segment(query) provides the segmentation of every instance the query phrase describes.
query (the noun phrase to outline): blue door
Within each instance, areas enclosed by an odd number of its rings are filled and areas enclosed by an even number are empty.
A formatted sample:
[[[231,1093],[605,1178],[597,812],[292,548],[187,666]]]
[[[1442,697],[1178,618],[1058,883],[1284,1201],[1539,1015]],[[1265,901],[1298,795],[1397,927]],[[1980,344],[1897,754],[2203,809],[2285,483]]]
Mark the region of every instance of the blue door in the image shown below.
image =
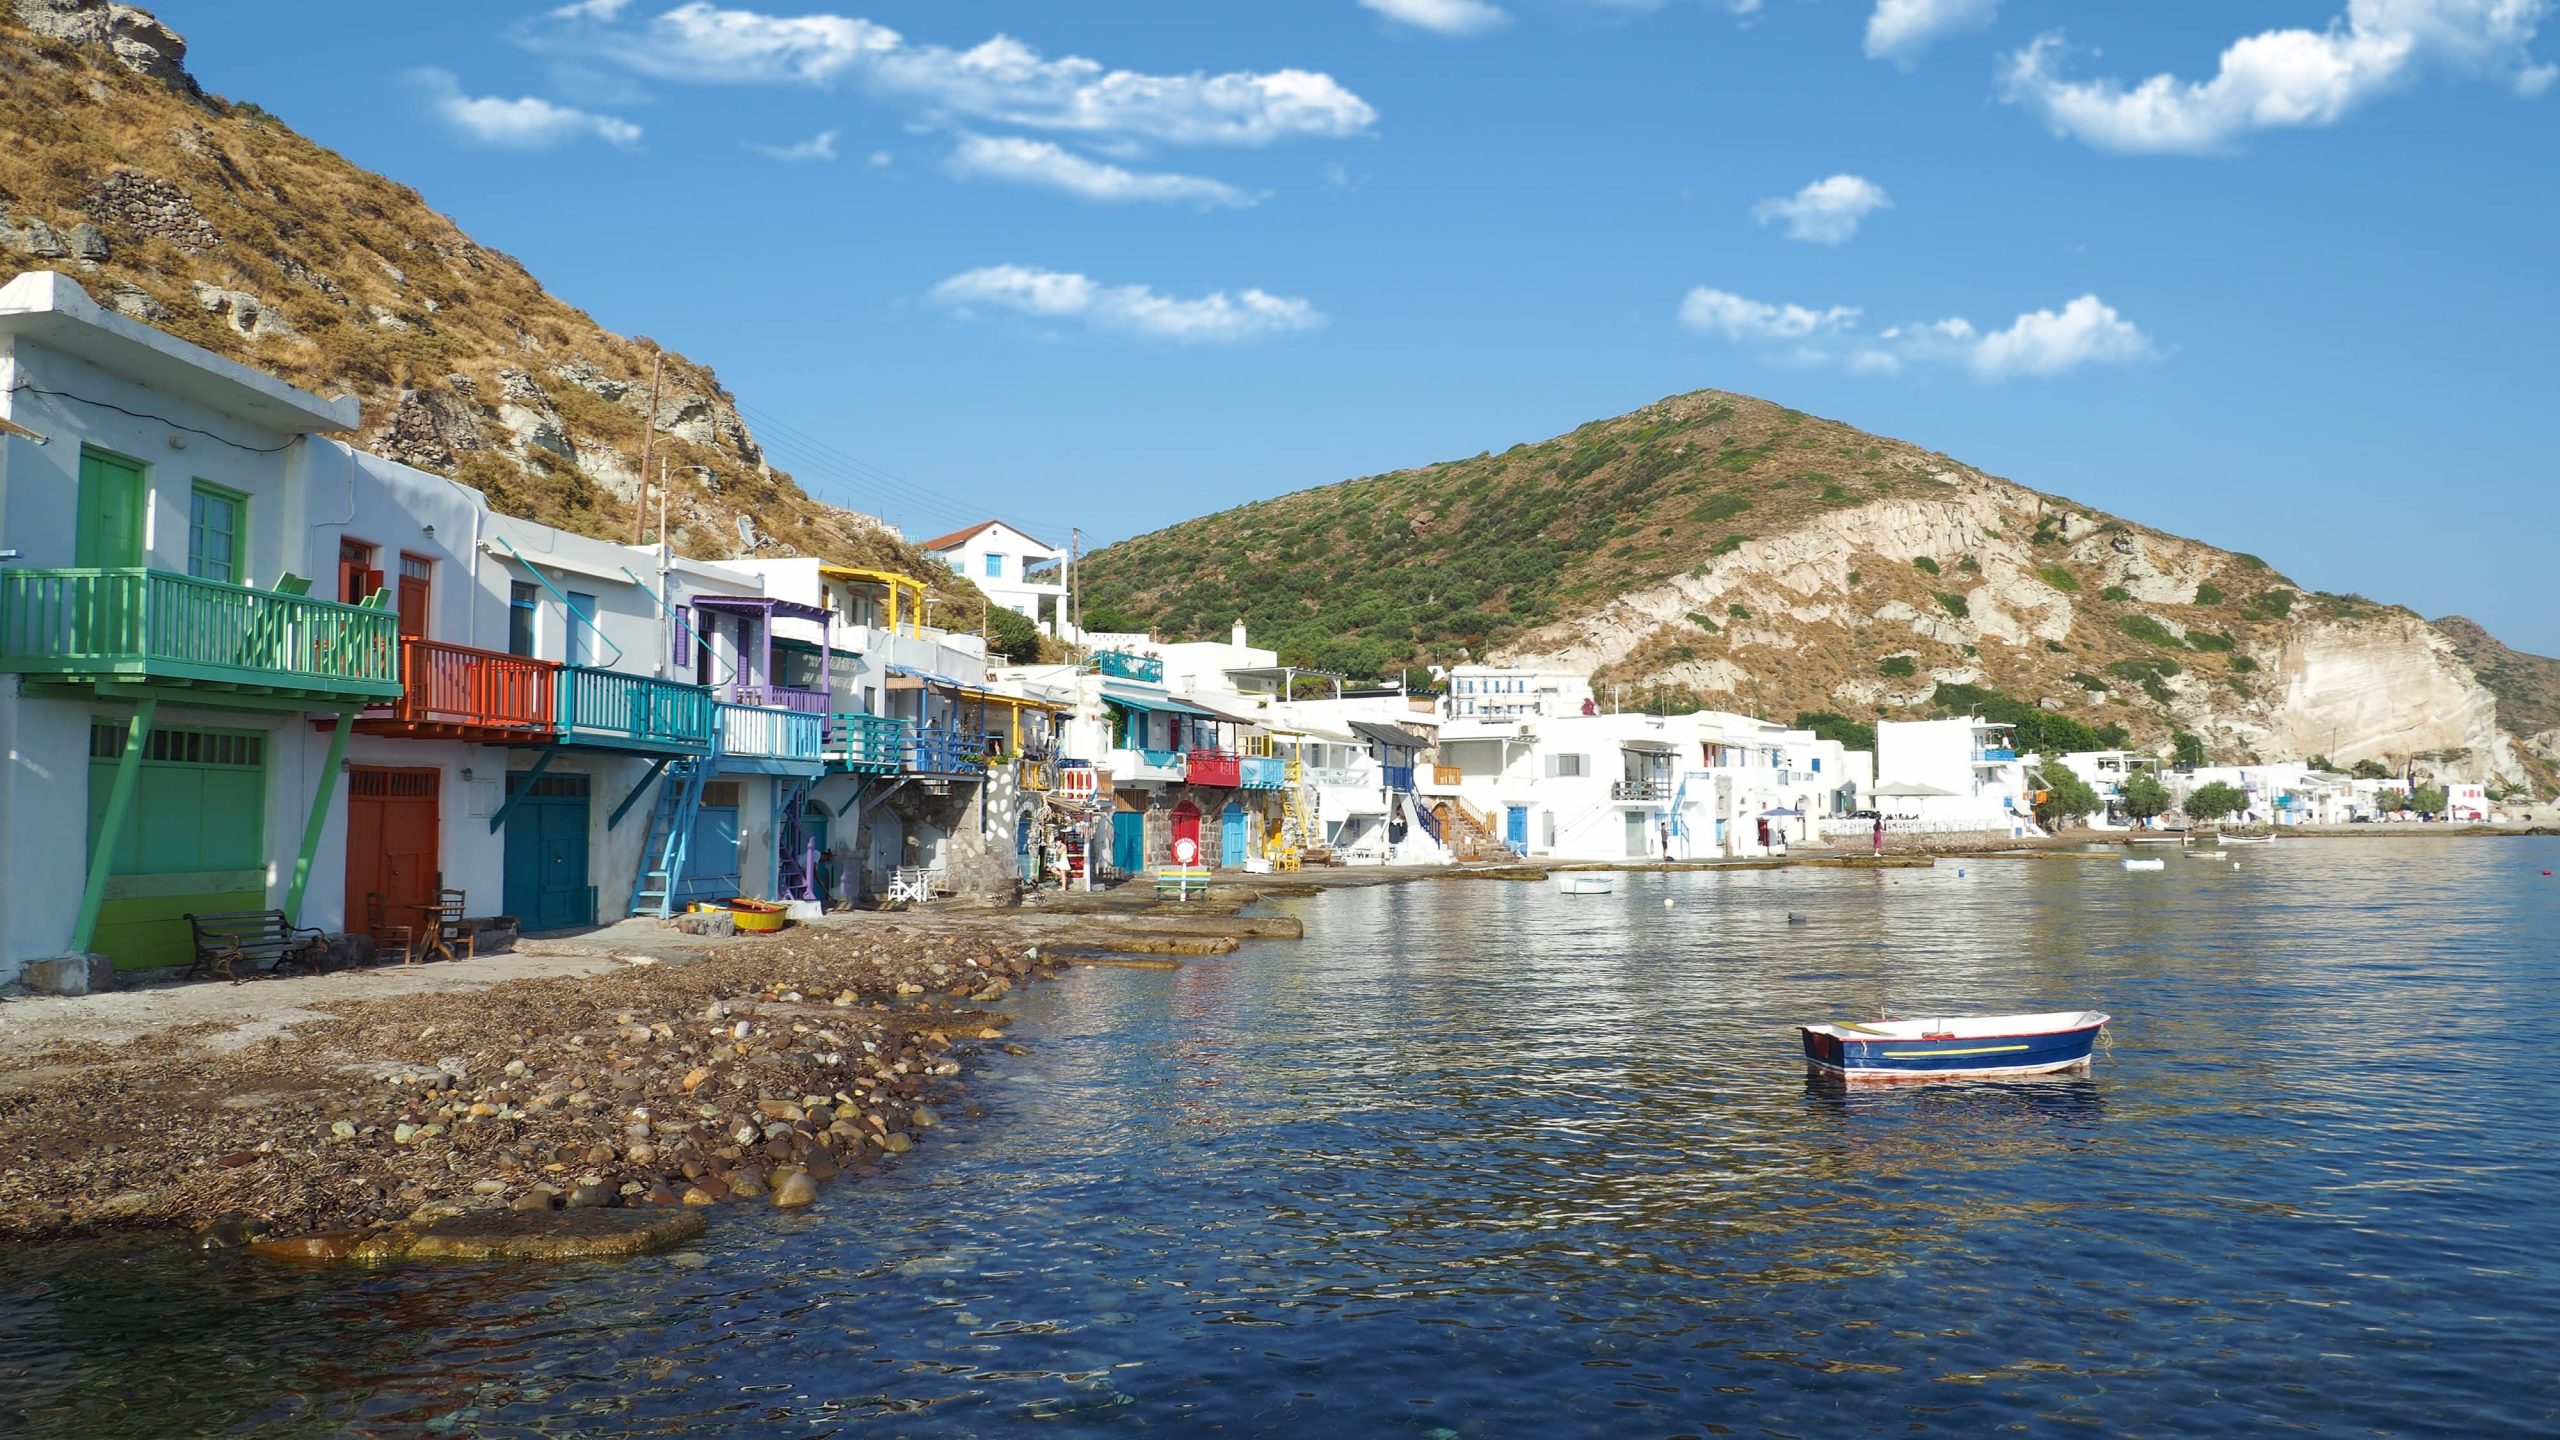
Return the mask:
[[[1118,812],[1113,815],[1111,858],[1112,868],[1127,874],[1137,874],[1145,869],[1144,844],[1144,815],[1136,812]]]
[[[1505,843],[1517,854],[1526,854],[1528,845],[1528,809],[1524,806],[1509,806],[1506,811],[1505,826]]]
[[[675,898],[679,906],[699,900],[725,900],[740,895],[739,859],[740,851],[739,807],[735,802],[717,806],[706,802],[698,809],[685,858],[685,875]]]
[[[1221,813],[1221,865],[1225,868],[1240,868],[1246,860],[1246,823],[1244,811],[1240,804],[1231,801]]]
[[[522,798],[506,823],[502,902],[527,933],[595,924],[595,892],[589,879],[589,811],[588,778],[582,775],[547,775],[534,782],[533,791]],[[522,773],[508,777],[510,792],[524,788]]]

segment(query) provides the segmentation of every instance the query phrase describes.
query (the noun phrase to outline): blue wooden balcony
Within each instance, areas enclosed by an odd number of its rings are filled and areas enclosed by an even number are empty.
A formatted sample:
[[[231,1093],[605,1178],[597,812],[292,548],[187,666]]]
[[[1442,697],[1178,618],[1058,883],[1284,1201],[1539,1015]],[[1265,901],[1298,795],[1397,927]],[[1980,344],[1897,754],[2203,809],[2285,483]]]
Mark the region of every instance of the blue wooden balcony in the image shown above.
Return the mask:
[[[1253,790],[1278,790],[1286,788],[1287,761],[1276,756],[1247,754],[1241,760],[1240,781],[1242,788]]]
[[[987,736],[948,728],[929,728],[916,731],[909,741],[906,768],[909,773],[930,776],[981,776],[986,769],[989,746]]]
[[[718,734],[715,700],[708,688],[649,676],[632,675],[588,666],[566,666],[559,675],[560,693],[556,711],[562,744],[630,750],[654,754],[704,756],[712,754]]]
[[[1384,785],[1388,791],[1398,793],[1412,793],[1415,788],[1415,771],[1412,765],[1386,765],[1381,767]]]
[[[838,712],[829,716],[824,743],[824,758],[830,766],[853,773],[885,776],[902,772],[909,751],[910,721],[860,712]]]
[[[0,670],[78,685],[175,685],[203,692],[202,703],[219,705],[222,693],[333,706],[400,696],[396,618],[388,611],[201,579],[168,571],[136,568],[0,570]]]

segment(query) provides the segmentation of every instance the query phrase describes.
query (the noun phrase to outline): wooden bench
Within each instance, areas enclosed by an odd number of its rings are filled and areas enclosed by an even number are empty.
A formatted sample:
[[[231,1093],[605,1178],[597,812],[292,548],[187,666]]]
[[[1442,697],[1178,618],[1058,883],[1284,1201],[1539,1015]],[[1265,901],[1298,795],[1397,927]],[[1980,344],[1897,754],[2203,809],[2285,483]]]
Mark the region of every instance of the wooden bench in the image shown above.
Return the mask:
[[[1155,878],[1155,892],[1159,898],[1169,897],[1179,901],[1186,900],[1194,893],[1205,894],[1213,879],[1213,872],[1206,867],[1165,866],[1158,869]]]
[[[325,933],[316,928],[292,926],[282,910],[186,914],[193,933],[195,960],[185,973],[189,976],[216,974],[237,984],[240,965],[260,961],[270,974],[290,964],[315,969],[325,952]]]

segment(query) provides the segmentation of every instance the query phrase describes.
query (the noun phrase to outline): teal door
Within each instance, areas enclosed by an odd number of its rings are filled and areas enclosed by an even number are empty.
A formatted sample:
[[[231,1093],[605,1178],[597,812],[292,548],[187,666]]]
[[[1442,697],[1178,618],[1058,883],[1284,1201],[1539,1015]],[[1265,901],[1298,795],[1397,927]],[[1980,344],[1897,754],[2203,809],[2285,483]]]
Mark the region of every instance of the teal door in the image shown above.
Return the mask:
[[[1144,815],[1136,812],[1117,812],[1113,817],[1111,853],[1111,863],[1114,869],[1127,874],[1141,873],[1145,868]]]
[[[1527,854],[1528,832],[1528,809],[1524,806],[1509,806],[1506,811],[1505,830],[1505,842],[1515,853],[1523,855]]]
[[[594,889],[589,880],[589,794],[585,775],[544,776],[507,819],[503,880],[503,906],[529,932],[589,926],[595,923]],[[521,774],[509,777],[510,792],[524,787]]]
[[[1244,811],[1240,804],[1231,801],[1221,813],[1221,865],[1225,868],[1240,868],[1246,860],[1246,821]]]

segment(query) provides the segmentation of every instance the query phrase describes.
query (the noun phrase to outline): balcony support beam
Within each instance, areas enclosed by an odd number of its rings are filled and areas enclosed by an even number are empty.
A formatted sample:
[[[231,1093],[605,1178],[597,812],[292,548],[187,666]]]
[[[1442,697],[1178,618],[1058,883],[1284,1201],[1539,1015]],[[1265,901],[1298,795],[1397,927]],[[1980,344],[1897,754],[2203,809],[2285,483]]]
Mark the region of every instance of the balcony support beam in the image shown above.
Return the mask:
[[[526,772],[523,782],[508,792],[499,808],[490,818],[488,831],[492,834],[498,833],[517,804],[530,792],[534,785],[560,753],[559,747],[553,746],[541,751],[530,771]]]
[[[157,699],[143,698],[129,721],[126,742],[94,845],[85,887],[69,948],[72,954],[86,954],[93,940],[114,855],[138,780],[139,769],[156,714]]]
[[[299,925],[299,914],[322,831],[357,712],[349,708],[341,711],[334,729],[328,754],[316,786],[284,907],[288,925]]]
[[[629,811],[642,794],[658,779],[668,766],[673,757],[661,755],[654,758],[650,767],[611,813],[608,820],[608,831],[614,829]]]

